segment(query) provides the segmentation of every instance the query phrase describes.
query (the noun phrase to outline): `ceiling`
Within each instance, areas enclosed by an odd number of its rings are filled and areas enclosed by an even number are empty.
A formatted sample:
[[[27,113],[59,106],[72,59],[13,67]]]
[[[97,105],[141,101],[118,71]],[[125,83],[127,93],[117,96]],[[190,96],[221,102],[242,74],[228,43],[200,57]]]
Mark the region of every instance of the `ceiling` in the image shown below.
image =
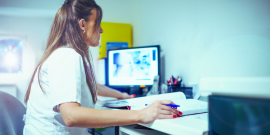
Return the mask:
[[[11,16],[18,16],[37,17],[54,17],[54,16],[56,12],[61,6],[63,4],[64,0],[0,0],[0,15]]]

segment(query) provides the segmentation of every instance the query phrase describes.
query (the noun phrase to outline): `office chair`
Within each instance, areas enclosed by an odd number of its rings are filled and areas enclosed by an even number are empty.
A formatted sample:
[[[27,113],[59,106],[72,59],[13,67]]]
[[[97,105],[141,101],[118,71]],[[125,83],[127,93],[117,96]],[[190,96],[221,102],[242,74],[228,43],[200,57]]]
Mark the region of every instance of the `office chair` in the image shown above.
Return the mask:
[[[25,124],[23,120],[23,116],[26,112],[26,109],[24,105],[17,99],[11,95],[0,91],[0,135],[23,135],[23,129]]]

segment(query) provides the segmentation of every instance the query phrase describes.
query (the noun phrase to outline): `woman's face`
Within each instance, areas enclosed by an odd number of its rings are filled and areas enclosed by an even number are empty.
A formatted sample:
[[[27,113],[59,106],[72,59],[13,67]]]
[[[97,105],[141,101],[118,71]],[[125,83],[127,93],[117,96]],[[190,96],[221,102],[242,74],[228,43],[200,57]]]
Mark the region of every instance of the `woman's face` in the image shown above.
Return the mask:
[[[103,31],[101,27],[99,29],[98,34],[96,31],[95,23],[97,15],[97,10],[95,9],[92,10],[92,15],[89,17],[88,22],[84,21],[83,24],[83,25],[85,29],[85,33],[81,32],[81,34],[84,40],[88,46],[88,47],[90,46],[95,47],[99,45],[100,34],[104,32]]]

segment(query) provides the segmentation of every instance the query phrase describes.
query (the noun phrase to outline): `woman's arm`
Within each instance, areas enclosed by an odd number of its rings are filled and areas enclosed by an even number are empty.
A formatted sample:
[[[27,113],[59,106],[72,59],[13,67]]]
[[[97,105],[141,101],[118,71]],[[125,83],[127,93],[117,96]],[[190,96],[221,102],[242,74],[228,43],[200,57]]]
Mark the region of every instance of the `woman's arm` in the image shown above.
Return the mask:
[[[116,90],[110,88],[103,85],[97,84],[97,88],[98,92],[97,94],[101,96],[108,97],[112,97],[120,99],[132,98],[136,96],[133,94],[134,95],[129,95],[125,93],[122,93]]]
[[[158,118],[162,119],[163,118],[174,118],[178,116],[180,116],[180,112],[177,110],[170,107],[166,106],[166,104],[173,104],[173,102],[168,100],[159,100],[161,101],[156,101],[147,107],[141,110],[102,110],[82,107],[77,103],[65,103],[60,105],[60,111],[66,126],[71,127],[92,128],[107,127],[112,126],[127,125],[139,123],[148,123],[152,122],[156,119]]]

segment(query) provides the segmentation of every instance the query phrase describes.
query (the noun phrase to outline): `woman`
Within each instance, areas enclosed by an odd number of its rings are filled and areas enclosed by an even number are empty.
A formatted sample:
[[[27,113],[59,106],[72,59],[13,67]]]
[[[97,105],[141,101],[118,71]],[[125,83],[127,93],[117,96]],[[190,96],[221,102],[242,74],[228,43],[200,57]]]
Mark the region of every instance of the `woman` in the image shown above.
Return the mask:
[[[148,123],[152,122],[156,119],[169,118],[173,118],[180,116],[180,112],[165,105],[174,103],[168,100],[155,101],[154,103],[141,110],[102,110],[94,109],[94,105],[97,100],[97,95],[114,97],[119,98],[129,98],[132,96],[107,88],[96,83],[94,72],[92,67],[88,50],[90,46],[98,46],[100,35],[103,31],[100,26],[102,15],[102,9],[96,4],[94,0],[66,0],[56,14],[49,37],[46,49],[33,75],[24,100],[27,104],[27,112],[25,116],[25,120],[24,135],[50,134],[79,135],[89,134],[86,128],[93,128],[140,123]]]

